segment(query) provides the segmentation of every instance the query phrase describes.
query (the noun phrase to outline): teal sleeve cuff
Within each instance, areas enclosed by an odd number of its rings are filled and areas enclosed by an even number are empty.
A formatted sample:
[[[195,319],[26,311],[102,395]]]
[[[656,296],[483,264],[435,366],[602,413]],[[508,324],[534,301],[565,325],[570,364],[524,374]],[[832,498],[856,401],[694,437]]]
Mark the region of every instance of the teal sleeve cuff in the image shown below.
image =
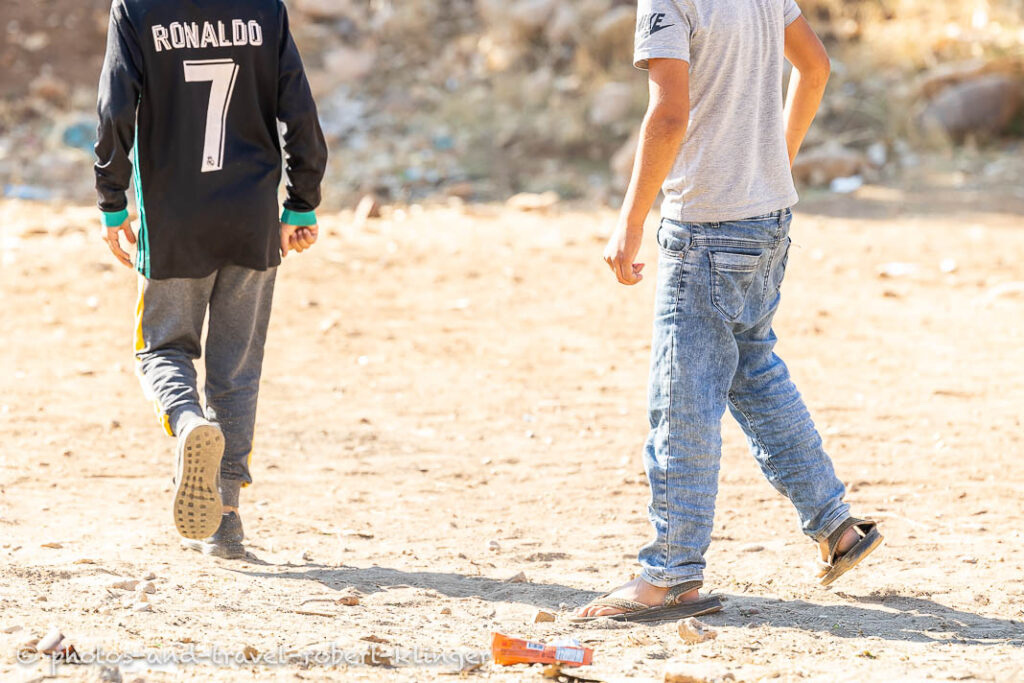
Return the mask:
[[[127,209],[117,212],[102,212],[104,226],[109,228],[121,226],[129,216]]]
[[[298,212],[285,209],[282,214],[281,219],[282,223],[289,225],[304,227],[317,225],[317,218],[315,212]]]

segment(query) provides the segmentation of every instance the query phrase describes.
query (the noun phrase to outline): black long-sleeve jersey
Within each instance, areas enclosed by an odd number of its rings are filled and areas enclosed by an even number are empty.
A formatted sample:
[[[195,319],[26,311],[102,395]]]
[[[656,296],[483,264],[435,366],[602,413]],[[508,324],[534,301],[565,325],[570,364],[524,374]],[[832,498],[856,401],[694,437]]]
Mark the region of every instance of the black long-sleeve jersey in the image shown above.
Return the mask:
[[[282,160],[278,121],[282,126],[289,185],[281,221],[296,225],[314,225],[327,158],[326,144],[300,56],[290,33],[287,12],[281,0],[113,0],[106,56],[99,87],[96,180],[105,225],[120,225],[127,216],[126,192],[133,179],[140,222],[136,267],[146,278],[203,277],[228,263],[261,270],[280,264],[278,200]]]

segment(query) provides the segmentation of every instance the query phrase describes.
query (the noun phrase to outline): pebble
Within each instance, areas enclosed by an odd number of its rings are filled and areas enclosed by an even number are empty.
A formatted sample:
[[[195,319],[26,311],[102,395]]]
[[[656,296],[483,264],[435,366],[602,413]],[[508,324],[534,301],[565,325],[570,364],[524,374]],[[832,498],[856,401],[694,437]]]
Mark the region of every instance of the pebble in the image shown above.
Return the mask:
[[[147,602],[138,602],[133,605],[132,610],[137,613],[148,612],[152,612],[152,605]]]
[[[526,583],[528,580],[525,572],[520,571],[513,576],[507,579],[506,582],[511,583]]]
[[[140,581],[135,579],[115,579],[108,583],[107,588],[125,590],[134,590],[139,585]]]
[[[499,543],[495,540],[490,540],[487,544],[487,548],[489,551],[496,552],[500,551],[501,547]]]
[[[152,581],[156,579],[158,575],[154,571],[150,570],[141,578],[145,581]]]
[[[147,580],[140,583],[136,586],[136,590],[142,593],[152,594],[156,592],[156,588],[153,582],[149,580]]]
[[[677,629],[680,637],[685,641],[689,643],[700,643],[717,638],[717,632],[695,618],[691,617],[677,622]]]
[[[550,612],[543,610],[538,610],[534,613],[533,623],[548,623],[556,621],[556,615]]]

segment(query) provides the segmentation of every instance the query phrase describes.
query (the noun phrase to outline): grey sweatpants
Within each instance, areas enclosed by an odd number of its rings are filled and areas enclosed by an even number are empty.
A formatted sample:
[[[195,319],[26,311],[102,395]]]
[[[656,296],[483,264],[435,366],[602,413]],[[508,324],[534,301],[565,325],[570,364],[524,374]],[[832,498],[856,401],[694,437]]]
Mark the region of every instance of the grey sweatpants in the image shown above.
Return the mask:
[[[206,418],[219,424],[225,435],[225,452],[221,467],[221,479],[235,485],[252,483],[249,466],[252,447],[258,392],[277,268],[261,271],[229,265],[204,278],[152,280],[140,277],[136,322],[135,353],[137,372],[146,396],[152,401],[167,433],[173,436],[189,417],[205,414],[200,402],[194,361],[201,357],[203,320],[209,311],[205,368]]]

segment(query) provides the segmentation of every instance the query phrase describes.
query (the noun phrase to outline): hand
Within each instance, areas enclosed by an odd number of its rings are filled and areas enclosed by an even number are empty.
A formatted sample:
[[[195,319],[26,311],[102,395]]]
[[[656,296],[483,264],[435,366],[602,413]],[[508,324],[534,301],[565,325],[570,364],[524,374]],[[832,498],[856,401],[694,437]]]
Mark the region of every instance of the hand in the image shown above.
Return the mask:
[[[635,285],[643,279],[642,271],[645,264],[641,263],[634,263],[642,242],[643,230],[642,226],[631,228],[621,224],[612,234],[604,250],[604,259],[616,276],[619,282],[625,285]]]
[[[318,235],[318,226],[296,226],[281,223],[281,253],[283,257],[287,256],[290,250],[300,253],[309,248],[317,241]]]
[[[136,237],[130,225],[130,217],[119,226],[113,227],[104,227],[102,233],[102,238],[107,244],[110,250],[117,259],[124,265],[130,268],[133,267],[131,256],[121,247],[119,232],[123,231],[128,242],[133,245],[136,244]]]

